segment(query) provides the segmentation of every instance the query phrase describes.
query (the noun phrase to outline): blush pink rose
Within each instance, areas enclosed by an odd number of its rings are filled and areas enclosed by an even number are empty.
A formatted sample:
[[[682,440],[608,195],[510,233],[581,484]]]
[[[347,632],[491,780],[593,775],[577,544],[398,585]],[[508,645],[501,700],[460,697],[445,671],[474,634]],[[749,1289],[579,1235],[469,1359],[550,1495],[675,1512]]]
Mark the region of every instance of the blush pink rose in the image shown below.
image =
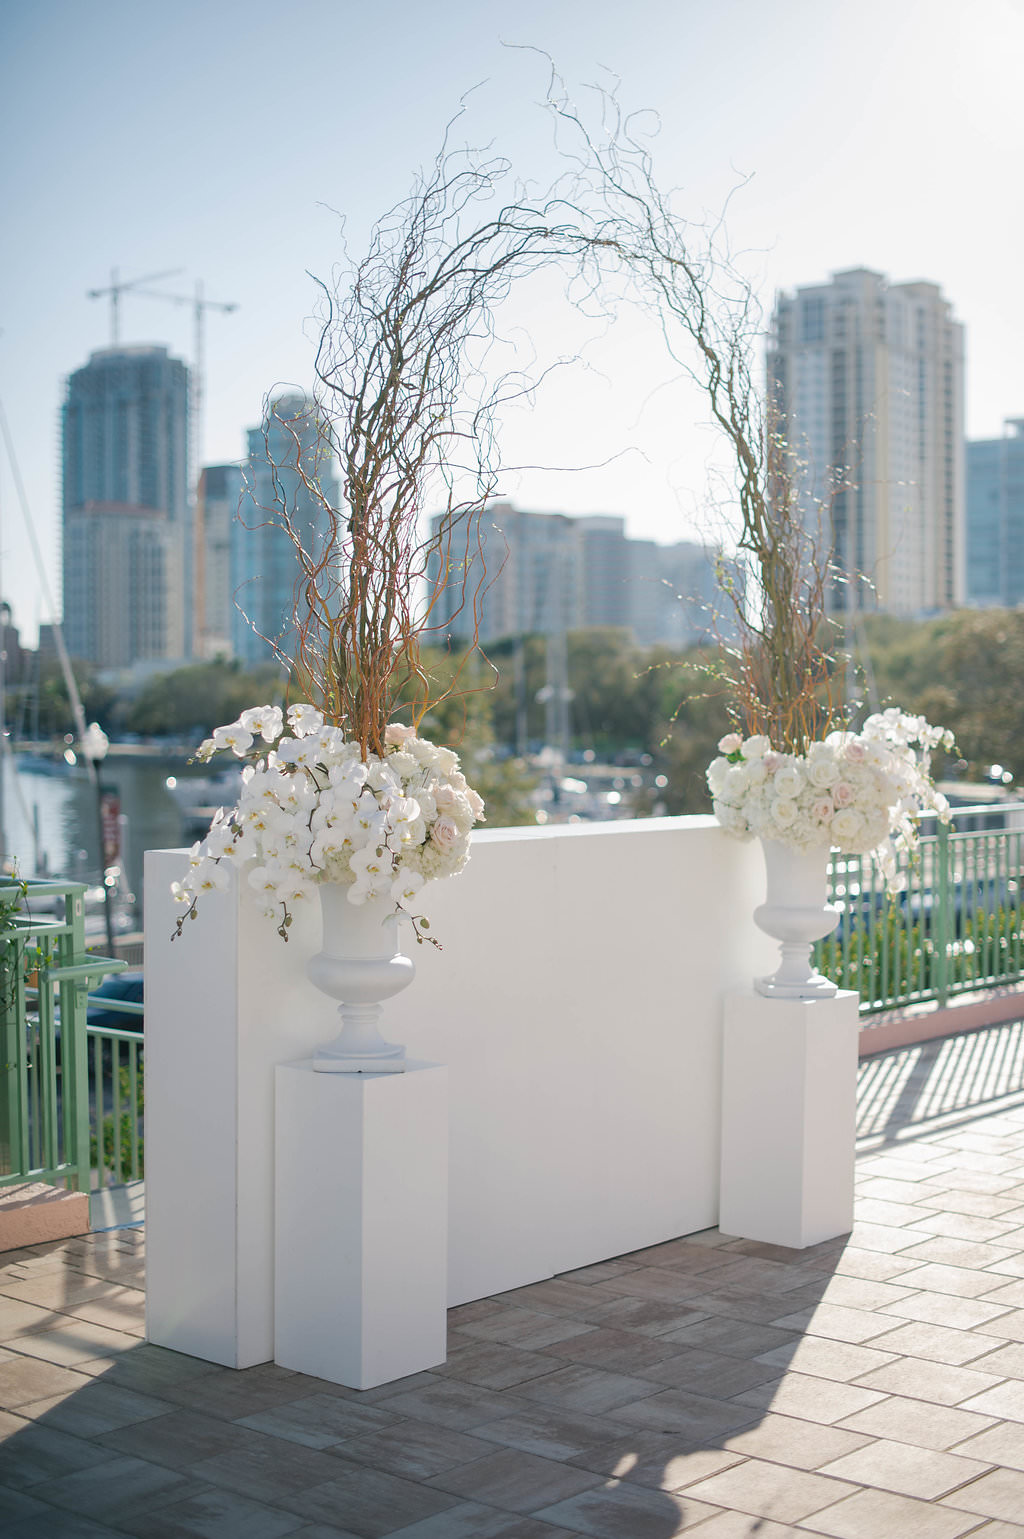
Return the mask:
[[[459,828],[453,819],[447,816],[437,818],[431,830],[431,837],[433,841],[442,852],[447,853],[451,850],[459,837]]]

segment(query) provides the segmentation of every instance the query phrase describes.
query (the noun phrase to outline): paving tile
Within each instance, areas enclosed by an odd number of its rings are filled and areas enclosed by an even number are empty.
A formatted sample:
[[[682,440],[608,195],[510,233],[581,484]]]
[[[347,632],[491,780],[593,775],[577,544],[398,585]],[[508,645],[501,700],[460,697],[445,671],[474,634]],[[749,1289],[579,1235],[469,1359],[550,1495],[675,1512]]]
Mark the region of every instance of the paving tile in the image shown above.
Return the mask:
[[[822,1294],[822,1304],[847,1307],[870,1311],[880,1308],[883,1304],[899,1302],[909,1296],[913,1289],[896,1283],[837,1274],[828,1279]]]
[[[555,1527],[541,1520],[505,1512],[473,1502],[462,1503],[434,1517],[428,1518],[395,1532],[389,1539],[579,1539],[570,1530]],[[311,1530],[303,1529],[294,1539],[315,1539]],[[330,1538],[324,1529],[324,1539]]]
[[[105,1281],[76,1272],[64,1266],[55,1266],[49,1270],[21,1280],[6,1279],[0,1283],[0,1297],[25,1302],[46,1310],[67,1311],[74,1305],[89,1300],[103,1300],[117,1290],[110,1287]]]
[[[574,1459],[573,1463],[606,1477],[665,1490],[678,1490],[740,1461],[744,1454],[726,1449],[694,1447],[678,1435],[654,1432],[639,1433],[633,1432],[630,1436],[601,1444]]]
[[[646,1379],[578,1364],[570,1364],[543,1378],[530,1381],[518,1387],[517,1394],[522,1399],[598,1415],[657,1392],[657,1385]]]
[[[973,1397],[975,1403],[987,1391],[993,1390],[1000,1376],[920,1359],[905,1358],[861,1376],[857,1381],[862,1386],[944,1405],[960,1405]],[[970,1408],[984,1409],[975,1405]]]
[[[536,1312],[585,1319],[589,1310],[618,1296],[621,1291],[619,1282],[634,1275],[634,1269],[628,1267],[614,1279],[614,1286],[608,1283],[583,1285],[560,1278],[554,1278],[496,1295],[496,1302]]]
[[[262,1366],[245,1370],[219,1369],[207,1374],[175,1380],[162,1387],[159,1394],[166,1401],[186,1408],[232,1419],[257,1413],[302,1398],[310,1381],[303,1376],[267,1373]]]
[[[687,1531],[719,1510],[684,1494],[676,1495],[635,1485],[610,1483],[603,1488],[589,1491],[539,1511],[538,1516],[552,1523],[561,1524],[574,1532],[593,1536],[597,1539],[662,1539]]]
[[[1024,1280],[1017,1280],[1010,1282],[1000,1279],[998,1285],[983,1295],[985,1302],[1009,1306],[1016,1308],[1024,1307]],[[14,1345],[9,1341],[6,1345]]]
[[[710,1280],[717,1276],[717,1271],[692,1275],[668,1268],[640,1267],[613,1280],[605,1286],[621,1295],[655,1299],[665,1302],[687,1303],[709,1286]]]
[[[756,1420],[756,1409],[735,1400],[720,1400],[679,1390],[667,1390],[616,1409],[615,1419],[649,1430],[681,1434],[693,1441],[713,1439]]]
[[[856,1223],[850,1237],[850,1244],[858,1249],[886,1254],[897,1254],[913,1243],[913,1237],[908,1237],[903,1227],[885,1226],[876,1224]]]
[[[1024,1471],[997,1468],[966,1487],[945,1498],[944,1504],[967,1512],[1014,1522],[1024,1514]]]
[[[990,1338],[972,1332],[919,1322],[913,1322],[899,1326],[894,1330],[874,1339],[873,1345],[880,1351],[922,1358],[957,1366],[969,1363],[986,1372],[995,1371],[995,1367],[988,1360]],[[985,1355],[985,1362],[976,1361]]]
[[[903,1228],[923,1223],[930,1217],[930,1213],[913,1204],[875,1199],[858,1194],[856,1212],[858,1224],[864,1223],[899,1228]]]
[[[992,1372],[1007,1377],[1024,1379],[1024,1343],[1014,1342],[999,1342],[994,1350],[981,1359],[977,1360],[974,1365],[984,1371]],[[982,1340],[993,1341],[994,1338],[975,1333]]]
[[[66,1317],[54,1310],[19,1301],[0,1294],[0,1345],[12,1337],[42,1330],[49,1330],[66,1323]]]
[[[1006,1277],[986,1271],[973,1271],[968,1267],[942,1267],[936,1262],[914,1263],[912,1270],[903,1272],[900,1281],[903,1288],[926,1288],[933,1293],[954,1293],[965,1299],[975,1299],[983,1293],[992,1293],[992,1289],[1006,1284]]]
[[[630,1423],[537,1405],[529,1406],[524,1403],[520,1410],[475,1427],[473,1435],[478,1438],[535,1453],[547,1458],[571,1460],[591,1449],[614,1438],[627,1436],[632,1429]]]
[[[957,1408],[947,1407],[898,1396],[891,1396],[839,1420],[842,1427],[876,1437],[889,1438],[916,1446],[944,1451],[993,1425],[993,1418]]]
[[[699,1533],[706,1539],[791,1539],[797,1531],[787,1524],[781,1524],[745,1513],[725,1512],[702,1523]]]
[[[1011,1248],[979,1241],[963,1240],[936,1236],[910,1245],[904,1252],[907,1257],[952,1266],[983,1268],[1005,1260],[1013,1253]]]
[[[988,1219],[966,1214],[932,1210],[927,1219],[908,1227],[905,1231],[909,1236],[920,1236],[926,1239],[933,1237],[969,1241],[990,1242],[1011,1251],[1019,1249],[1019,1242],[1015,1237],[1020,1233],[1019,1222],[1007,1216],[997,1219]]]
[[[502,1306],[500,1311],[461,1323],[459,1327],[466,1335],[489,1341],[495,1341],[529,1350],[540,1350],[558,1341],[589,1331],[593,1326],[588,1322],[526,1309],[516,1306]],[[601,1308],[596,1299],[593,1308]]]
[[[79,1371],[92,1375],[102,1374],[103,1383],[158,1396],[167,1385],[203,1376],[220,1374],[224,1371],[217,1365],[149,1343],[136,1341],[134,1346],[110,1360],[105,1367],[99,1367],[99,1359],[79,1364]]]
[[[1001,1314],[997,1317],[981,1322],[976,1328],[984,1334],[1004,1339],[1024,1342],[1024,1310],[1013,1310]]]
[[[204,1485],[226,1487],[259,1501],[286,1506],[294,1493],[338,1478],[339,1460],[329,1454],[280,1439],[260,1436],[254,1445],[237,1447],[201,1460],[189,1467],[188,1473]]]
[[[1024,1471],[1024,1426],[1016,1422],[1006,1422],[992,1427],[954,1446],[951,1452],[990,1463]]]
[[[41,1519],[55,1510],[48,1505],[23,1491],[6,1488],[0,1485],[0,1533],[7,1533],[10,1525],[33,1516],[42,1530]]]
[[[878,1199],[900,1203],[912,1204],[927,1197],[932,1197],[946,1189],[939,1183],[920,1179],[912,1180],[876,1175],[870,1175],[857,1181],[857,1199]]]
[[[0,1363],[0,1406],[12,1410],[45,1399],[61,1396],[70,1396],[90,1382],[77,1373],[47,1362],[18,1355]]]
[[[339,1476],[310,1490],[290,1496],[287,1505],[288,1510],[317,1522],[336,1525],[340,1523],[364,1539],[377,1539],[456,1506],[457,1499],[446,1493],[382,1472],[353,1465],[343,1469]]]
[[[45,1519],[45,1528],[36,1513],[16,1519],[3,1528],[4,1539],[123,1539],[125,1529],[120,1526],[117,1530],[83,1516],[49,1507]]]
[[[243,1425],[189,1411],[175,1409],[164,1415],[120,1427],[100,1435],[100,1441],[92,1446],[145,1459],[183,1472],[202,1460],[219,1454],[252,1447],[261,1443],[260,1434]]]
[[[1024,1381],[1015,1379],[1001,1384],[963,1402],[963,1408],[1004,1419],[1024,1423]]]
[[[252,1500],[228,1490],[209,1490],[181,1501],[160,1505],[157,1510],[132,1516],[121,1528],[139,1539],[283,1539],[284,1535],[311,1534],[303,1518]],[[325,1534],[330,1539],[358,1539],[351,1531],[332,1526]]]
[[[496,1342],[480,1341],[459,1333],[459,1341],[454,1347],[450,1344],[446,1363],[434,1370],[439,1376],[454,1378],[466,1383],[497,1390],[508,1388],[556,1370],[562,1365],[563,1349],[574,1341],[587,1342],[600,1332],[590,1331],[548,1348],[551,1355],[527,1351]]]
[[[733,1320],[719,1316],[707,1316],[699,1320],[668,1332],[667,1339],[684,1346],[706,1348],[741,1358],[754,1357],[775,1347],[798,1340],[800,1333],[752,1322]]]
[[[128,1456],[116,1457],[47,1482],[45,1494],[48,1503],[94,1519],[117,1525],[121,1518],[195,1495],[203,1488],[202,1484],[164,1466]]]
[[[793,1416],[828,1425],[841,1421],[880,1402],[885,1397],[881,1392],[794,1372],[774,1382],[745,1391],[736,1397],[734,1403]]]
[[[779,1347],[759,1356],[756,1361],[773,1370],[775,1377],[783,1370],[846,1382],[896,1361],[897,1353],[815,1336],[805,1336],[784,1347]]]
[[[956,1329],[978,1329],[997,1319],[1004,1320],[1013,1312],[1001,1307],[975,1299],[940,1292],[920,1291],[899,1302],[897,1306],[885,1305],[879,1312],[880,1318],[890,1317],[894,1319],[911,1320],[943,1325]]]
[[[558,1275],[559,1279],[588,1285],[597,1282],[607,1281],[633,1268],[637,1263],[631,1260],[619,1260],[601,1262]]]
[[[883,1282],[898,1279],[899,1285],[903,1286],[905,1274],[921,1266],[919,1262],[909,1261],[899,1255],[861,1248],[848,1243],[836,1261],[835,1276],[848,1276]]]
[[[688,1488],[687,1495],[722,1508],[744,1511],[756,1516],[791,1523],[829,1506],[854,1492],[855,1487],[841,1480],[752,1458],[743,1463]]]
[[[644,1298],[624,1296],[603,1305],[589,1315],[593,1325],[624,1329],[641,1334],[655,1336],[663,1335],[709,1318],[707,1312],[673,1302]]]
[[[770,1412],[745,1430],[728,1436],[722,1441],[725,1448],[749,1456],[771,1461],[797,1469],[814,1470],[868,1443],[869,1436]]]
[[[429,1482],[431,1486],[461,1497],[527,1514],[603,1484],[601,1475],[561,1461],[548,1459],[516,1449],[504,1448],[461,1466],[455,1466],[432,1477]]]
[[[920,1205],[924,1208],[985,1218],[997,1218],[1012,1214],[1019,1206],[1019,1202],[1013,1198],[979,1191],[959,1191],[948,1188],[920,1196]],[[1024,1215],[1017,1217],[1018,1225]]]
[[[435,1383],[419,1389],[398,1394],[378,1403],[389,1412],[451,1427],[457,1430],[469,1430],[483,1423],[511,1415],[524,1408],[526,1402],[507,1393],[501,1394],[442,1379]]]
[[[977,1526],[976,1518],[915,1499],[876,1489],[865,1489],[828,1509],[814,1515],[813,1522],[803,1526],[834,1539],[957,1539]]]
[[[695,1348],[684,1348],[662,1362],[639,1370],[644,1376],[661,1385],[688,1390],[722,1400],[727,1399],[744,1389],[766,1382],[778,1376],[778,1368],[755,1361],[746,1361],[721,1353]]]
[[[137,1347],[139,1342],[135,1336],[82,1320],[65,1320],[52,1330],[27,1334],[8,1339],[4,1344],[7,1350],[62,1366],[78,1368],[84,1363],[101,1356],[112,1356]]]
[[[0,1486],[23,1491],[81,1469],[91,1468],[113,1457],[111,1453],[84,1440],[59,1431],[49,1426],[0,1412]]]
[[[772,1322],[779,1328],[797,1330],[808,1334],[856,1344],[861,1343],[881,1334],[886,1328],[885,1320],[872,1310],[822,1304],[817,1307],[782,1316]]]
[[[164,1401],[90,1379],[81,1379],[83,1387],[70,1395],[63,1395],[22,1407],[22,1414],[36,1419],[45,1418],[45,1425],[86,1438],[93,1438],[121,1427],[167,1414],[175,1408]]]
[[[676,1346],[659,1338],[610,1327],[600,1327],[592,1331],[551,1345],[546,1354],[548,1371],[564,1366],[564,1360],[584,1363],[610,1370],[647,1376],[647,1370],[665,1362],[677,1352]]]
[[[428,1423],[405,1419],[390,1427],[350,1439],[332,1449],[347,1462],[352,1461],[412,1480],[424,1480],[454,1466],[466,1464],[493,1452],[494,1442]]]
[[[328,1395],[312,1395],[278,1405],[268,1410],[235,1419],[235,1425],[253,1430],[315,1450],[327,1448],[344,1440],[395,1425],[400,1419],[396,1414],[381,1407],[363,1405]]]
[[[929,1500],[940,1498],[988,1471],[989,1463],[978,1459],[915,1447],[902,1442],[880,1439],[834,1460],[822,1468],[821,1473],[833,1475],[861,1486],[876,1486],[908,1496]]]

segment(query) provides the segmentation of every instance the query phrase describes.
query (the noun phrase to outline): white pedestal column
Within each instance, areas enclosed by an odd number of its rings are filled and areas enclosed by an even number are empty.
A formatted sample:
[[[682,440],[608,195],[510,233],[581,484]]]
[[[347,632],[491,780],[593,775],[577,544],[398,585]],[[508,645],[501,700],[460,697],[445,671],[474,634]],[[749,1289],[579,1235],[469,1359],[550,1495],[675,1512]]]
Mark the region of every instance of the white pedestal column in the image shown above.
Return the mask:
[[[853,1224],[854,1170],[858,1049],[858,994],[841,990],[835,997],[803,1001],[734,994],[726,998],[723,1050],[721,1182],[719,1226],[726,1234],[801,1249],[848,1232]]]
[[[357,1389],[367,1389],[441,1364],[446,1357],[448,1072],[443,1066],[409,1061],[404,1074],[319,1074],[310,1060],[280,1065],[276,1073],[276,1125],[275,1360],[279,1365]]]

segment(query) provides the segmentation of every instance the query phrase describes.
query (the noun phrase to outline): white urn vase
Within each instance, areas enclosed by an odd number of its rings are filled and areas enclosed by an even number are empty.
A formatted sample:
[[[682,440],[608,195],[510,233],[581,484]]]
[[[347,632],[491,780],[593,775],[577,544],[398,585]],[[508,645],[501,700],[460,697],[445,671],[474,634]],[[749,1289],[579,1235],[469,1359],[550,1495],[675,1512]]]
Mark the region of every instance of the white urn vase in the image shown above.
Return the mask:
[[[763,931],[780,942],[781,964],[774,974],[753,980],[756,992],[764,996],[792,999],[830,998],[837,993],[836,985],[814,970],[811,961],[811,946],[834,930],[839,921],[839,910],[828,901],[827,879],[829,848],[823,847],[802,851],[773,840],[762,839],[767,875],[766,901],[754,911],[755,922]]]
[[[327,882],[319,887],[323,924],[323,947],[307,964],[307,976],[318,989],[339,1001],[340,1034],[315,1052],[312,1065],[316,1071],[351,1073],[393,1073],[405,1071],[405,1046],[384,1041],[378,1028],[383,1002],[411,984],[416,969],[412,960],[401,952],[398,937],[398,920],[391,897],[386,896],[358,905],[348,902],[348,886]]]

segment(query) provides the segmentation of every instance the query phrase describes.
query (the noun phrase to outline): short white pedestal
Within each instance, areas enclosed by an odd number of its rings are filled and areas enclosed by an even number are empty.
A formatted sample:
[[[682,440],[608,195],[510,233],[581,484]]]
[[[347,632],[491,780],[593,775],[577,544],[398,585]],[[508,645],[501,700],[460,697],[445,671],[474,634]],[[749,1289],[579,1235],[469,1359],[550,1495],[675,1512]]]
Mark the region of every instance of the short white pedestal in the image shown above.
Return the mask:
[[[746,993],[727,996],[724,1028],[720,1229],[730,1235],[801,1249],[849,1232],[853,1223],[854,1172],[858,1046],[858,994],[841,990],[835,997],[808,1001],[768,998]]]
[[[276,1068],[276,1126],[275,1361],[282,1366],[356,1389],[367,1389],[441,1364],[446,1355],[448,1119],[446,1067],[409,1060],[404,1074],[321,1074],[307,1060]]]

